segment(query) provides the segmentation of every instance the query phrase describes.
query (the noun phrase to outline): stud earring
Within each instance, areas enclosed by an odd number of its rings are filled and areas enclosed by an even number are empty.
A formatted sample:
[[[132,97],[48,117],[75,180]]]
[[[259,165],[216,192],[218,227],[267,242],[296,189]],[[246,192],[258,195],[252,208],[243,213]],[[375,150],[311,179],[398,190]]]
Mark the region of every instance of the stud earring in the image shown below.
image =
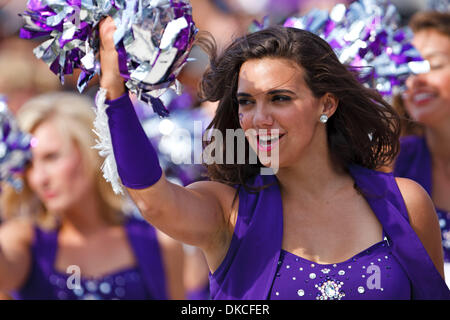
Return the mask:
[[[326,114],[322,114],[320,117],[319,121],[324,124],[327,123],[328,119],[329,119],[327,115]]]

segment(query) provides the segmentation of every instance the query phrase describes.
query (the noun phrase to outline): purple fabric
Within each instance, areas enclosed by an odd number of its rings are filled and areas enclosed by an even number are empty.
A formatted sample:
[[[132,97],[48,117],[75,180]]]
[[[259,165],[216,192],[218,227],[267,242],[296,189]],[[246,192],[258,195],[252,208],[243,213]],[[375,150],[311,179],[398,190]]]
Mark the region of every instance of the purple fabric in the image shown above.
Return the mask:
[[[210,299],[209,290],[209,281],[207,284],[202,287],[196,289],[190,290],[186,292],[186,299],[189,300],[208,300]]]
[[[332,264],[319,264],[297,256],[289,252],[282,250],[276,275],[270,295],[270,300],[376,300],[409,300],[411,296],[411,291],[408,278],[401,266],[392,255],[388,240],[384,240],[373,245],[343,262]]]
[[[394,173],[395,176],[409,178],[420,184],[428,193],[432,197],[432,177],[431,156],[424,137],[416,136],[409,136],[401,139],[401,146],[399,155],[395,164]],[[436,210],[440,224],[442,241],[444,252],[444,259],[446,262],[450,262],[450,212],[436,207]]]
[[[280,256],[283,231],[283,221],[281,196],[277,181],[275,176],[257,176],[251,184],[255,187],[271,183],[271,186],[257,193],[250,193],[241,188],[239,192],[239,213],[234,232],[229,249],[223,261],[214,274],[210,274],[210,290],[212,299],[247,299],[264,300],[269,298],[270,291],[276,272]],[[382,225],[386,235],[392,242],[391,248],[392,254],[401,266],[409,279],[411,288],[411,299],[450,299],[450,292],[419,239],[409,224],[407,211],[404,202],[393,175],[374,171],[357,166],[350,166],[349,170],[359,188],[362,190],[370,206]]]
[[[109,120],[109,125],[114,154],[118,172],[124,186],[134,189],[144,189],[151,186],[157,182],[162,175],[162,170],[159,164],[157,154],[145,133],[140,123],[128,94],[126,93],[117,99],[110,101],[105,101],[109,106],[106,110]]]
[[[84,279],[81,271],[81,290],[68,288],[66,282],[69,275],[58,272],[54,268],[57,251],[58,230],[47,232],[35,227],[35,237],[32,247],[32,263],[29,275],[23,287],[12,295],[15,299],[26,300],[87,299],[155,299],[160,300],[167,299],[166,286],[161,253],[154,228],[146,222],[131,217],[124,226],[132,249],[138,263],[137,267],[119,271],[105,276],[100,279]]]
[[[119,70],[121,75],[124,79],[129,80],[130,76],[127,65],[127,55],[123,41],[120,41],[116,46],[118,54]]]
[[[57,300],[143,300],[152,299],[147,291],[138,268],[130,268],[103,277],[99,279],[82,278],[80,282],[80,288],[68,289],[67,285],[67,281],[71,282],[69,274],[58,272],[53,272],[49,277],[49,282],[52,284]]]
[[[431,197],[431,189],[432,185],[431,176],[431,157],[425,140],[423,137],[415,136],[408,136],[401,138],[401,142],[400,151],[395,164],[394,171],[394,175],[400,177],[406,177],[414,180],[420,184],[429,194]]]
[[[264,176],[258,175],[250,184],[256,187],[272,184],[271,186],[257,193],[246,192],[241,185],[239,192],[239,203],[238,216],[229,249],[223,261],[210,278],[210,292],[212,300],[263,300],[267,299],[277,267],[281,246],[283,228],[282,221],[282,205],[276,178],[270,175]]]

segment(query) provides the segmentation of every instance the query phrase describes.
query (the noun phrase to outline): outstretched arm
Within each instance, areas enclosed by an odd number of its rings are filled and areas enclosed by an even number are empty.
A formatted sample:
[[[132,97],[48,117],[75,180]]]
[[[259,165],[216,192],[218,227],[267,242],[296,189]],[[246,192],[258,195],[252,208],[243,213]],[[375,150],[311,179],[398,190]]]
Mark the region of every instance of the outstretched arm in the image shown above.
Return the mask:
[[[170,183],[165,177],[159,165],[156,153],[141,126],[125,89],[123,80],[119,73],[118,56],[113,41],[113,34],[115,30],[114,21],[110,18],[106,18],[100,25],[101,48],[100,53],[102,75],[100,83],[101,87],[107,90],[107,98],[109,106],[107,110],[112,143],[118,171],[122,181],[146,220],[159,229],[175,239],[202,248],[208,260],[209,266],[213,270],[218,266],[225,255],[231,240],[233,228],[228,221],[235,221],[229,217],[234,213],[231,206],[235,192],[233,188],[220,183],[210,182],[201,182],[195,183],[186,188]]]

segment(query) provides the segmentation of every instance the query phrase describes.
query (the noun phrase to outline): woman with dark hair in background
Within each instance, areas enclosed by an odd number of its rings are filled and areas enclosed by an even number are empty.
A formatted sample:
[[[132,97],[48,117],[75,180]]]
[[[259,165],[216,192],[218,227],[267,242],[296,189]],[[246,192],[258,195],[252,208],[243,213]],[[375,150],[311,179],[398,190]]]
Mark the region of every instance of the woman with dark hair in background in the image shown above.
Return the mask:
[[[183,242],[200,247],[204,252],[210,269],[211,295],[214,299],[446,299],[450,295],[444,283],[442,253],[438,233],[439,227],[432,203],[425,191],[413,181],[374,171],[393,159],[398,151],[399,117],[378,93],[363,87],[338,59],[329,45],[322,39],[308,32],[292,28],[274,27],[236,39],[220,56],[216,56],[213,43],[202,37],[198,42],[211,53],[211,64],[202,81],[201,92],[203,99],[220,102],[210,127],[226,136],[227,131],[245,130],[245,163],[238,161],[244,150],[235,151],[233,161],[210,163],[207,168],[212,181],[197,182],[185,187],[174,185],[166,179],[159,165],[155,151],[146,137],[134,112],[118,68],[117,55],[112,37],[115,28],[113,19],[107,18],[100,24],[102,77],[100,86],[107,90],[107,111],[114,153],[121,180],[147,220],[162,231]],[[229,157],[232,146],[220,143],[218,136],[204,149],[213,148],[216,156]],[[258,161],[252,165],[250,149],[257,153]],[[266,175],[268,169],[275,171],[277,175]]]
[[[422,55],[430,64],[430,72],[412,76],[407,80],[407,89],[402,98],[397,100],[399,107],[403,106],[400,112],[406,117],[404,136],[401,140],[400,152],[395,164],[394,175],[415,180],[426,190],[432,199],[436,208],[441,229],[442,241],[444,251],[445,271],[447,282],[450,277],[450,136],[450,13],[434,12],[420,12],[411,18],[410,25],[414,33],[413,43]],[[450,282],[446,283],[450,286]]]

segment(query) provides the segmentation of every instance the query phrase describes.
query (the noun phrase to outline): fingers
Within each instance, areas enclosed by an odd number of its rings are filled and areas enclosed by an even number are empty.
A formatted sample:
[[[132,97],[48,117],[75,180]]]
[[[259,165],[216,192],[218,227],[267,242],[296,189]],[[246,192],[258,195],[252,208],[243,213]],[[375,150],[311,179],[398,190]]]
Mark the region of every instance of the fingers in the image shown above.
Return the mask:
[[[104,18],[99,24],[100,43],[101,49],[108,51],[110,51],[115,50],[114,39],[114,32],[116,31],[116,27],[114,21],[111,17],[107,16],[109,17]]]
[[[120,74],[118,60],[118,54],[115,47],[114,40],[114,32],[116,31],[116,27],[114,21],[111,17],[107,17],[101,21],[99,25],[100,43],[100,62],[101,72],[100,83],[101,87],[107,89],[107,99],[112,100],[118,98],[125,92],[124,81]]]

